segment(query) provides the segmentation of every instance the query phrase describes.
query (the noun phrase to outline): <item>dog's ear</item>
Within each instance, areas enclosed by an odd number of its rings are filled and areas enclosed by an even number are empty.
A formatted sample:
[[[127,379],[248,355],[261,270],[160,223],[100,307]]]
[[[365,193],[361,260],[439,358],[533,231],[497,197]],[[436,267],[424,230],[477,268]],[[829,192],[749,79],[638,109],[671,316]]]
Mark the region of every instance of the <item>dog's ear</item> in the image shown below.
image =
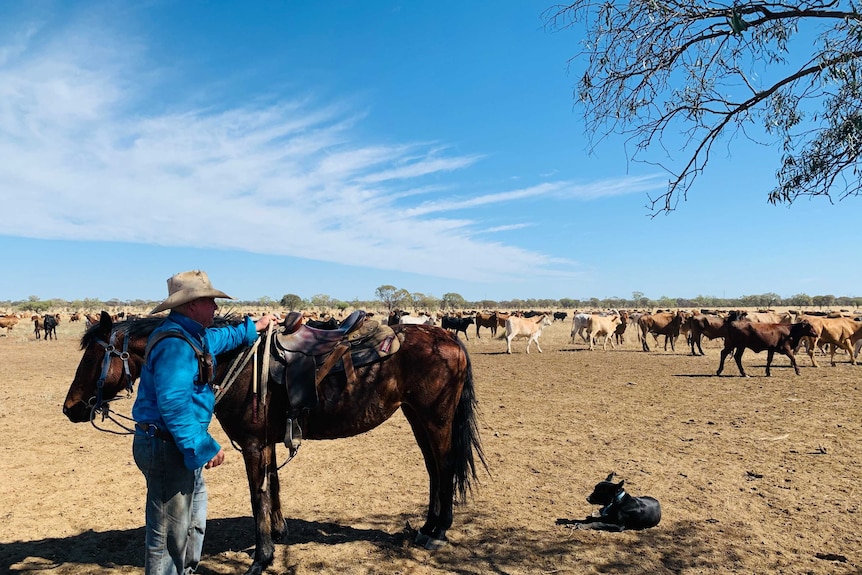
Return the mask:
[[[613,480],[615,474],[616,473],[612,472],[607,476],[608,477],[604,480],[610,482]]]
[[[621,489],[622,489],[625,480],[621,480],[617,485],[618,488]]]

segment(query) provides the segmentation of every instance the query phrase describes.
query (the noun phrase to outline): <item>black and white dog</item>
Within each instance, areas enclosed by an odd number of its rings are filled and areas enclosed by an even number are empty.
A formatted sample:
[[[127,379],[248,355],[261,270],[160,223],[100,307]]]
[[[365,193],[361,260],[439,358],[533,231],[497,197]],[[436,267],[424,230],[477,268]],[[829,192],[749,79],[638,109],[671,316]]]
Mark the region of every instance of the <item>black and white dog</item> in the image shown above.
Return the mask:
[[[591,504],[602,506],[597,515],[591,516],[582,521],[575,521],[573,526],[579,529],[597,529],[611,531],[622,531],[628,529],[639,530],[656,526],[661,520],[661,509],[658,500],[652,497],[633,497],[626,493],[623,487],[624,481],[613,483],[614,473],[608,475],[606,479],[596,484],[592,493],[587,497],[587,501]]]

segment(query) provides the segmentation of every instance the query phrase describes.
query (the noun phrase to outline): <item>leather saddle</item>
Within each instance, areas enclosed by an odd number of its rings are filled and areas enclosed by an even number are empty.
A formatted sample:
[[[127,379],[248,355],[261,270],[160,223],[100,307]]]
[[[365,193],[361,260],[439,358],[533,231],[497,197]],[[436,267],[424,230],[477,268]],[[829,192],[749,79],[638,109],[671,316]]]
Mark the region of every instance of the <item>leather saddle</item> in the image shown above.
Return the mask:
[[[296,416],[302,410],[315,408],[319,402],[317,388],[322,379],[331,373],[345,372],[348,381],[355,381],[356,376],[354,368],[380,361],[400,350],[401,341],[390,327],[375,320],[367,319],[365,311],[357,310],[352,313],[333,330],[312,328],[301,323],[302,315],[298,312],[291,312],[282,323],[282,329],[272,336],[271,354],[273,359],[269,366],[269,377],[271,382],[286,385],[291,412]]]

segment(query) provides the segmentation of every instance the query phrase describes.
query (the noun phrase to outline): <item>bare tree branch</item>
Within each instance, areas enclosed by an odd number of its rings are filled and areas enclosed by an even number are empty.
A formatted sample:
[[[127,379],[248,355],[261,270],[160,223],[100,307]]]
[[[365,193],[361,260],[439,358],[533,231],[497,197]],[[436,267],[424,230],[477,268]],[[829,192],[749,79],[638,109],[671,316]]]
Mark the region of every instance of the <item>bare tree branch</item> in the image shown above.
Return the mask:
[[[744,2],[731,5],[706,4],[698,0],[580,0],[572,4],[551,7],[544,15],[548,29],[571,30],[581,23],[584,27],[583,48],[569,62],[570,68],[583,68],[575,95],[583,110],[591,149],[611,134],[623,135],[626,147],[634,149],[629,159],[660,166],[671,175],[666,193],[650,199],[647,208],[654,214],[672,212],[688,195],[698,175],[705,171],[715,141],[740,135],[759,143],[780,142],[784,154],[777,174],[777,185],[766,197],[771,203],[790,203],[803,195],[842,199],[862,193],[859,181],[862,127],[859,115],[862,104],[862,17],[853,1],[843,0],[788,3]]]

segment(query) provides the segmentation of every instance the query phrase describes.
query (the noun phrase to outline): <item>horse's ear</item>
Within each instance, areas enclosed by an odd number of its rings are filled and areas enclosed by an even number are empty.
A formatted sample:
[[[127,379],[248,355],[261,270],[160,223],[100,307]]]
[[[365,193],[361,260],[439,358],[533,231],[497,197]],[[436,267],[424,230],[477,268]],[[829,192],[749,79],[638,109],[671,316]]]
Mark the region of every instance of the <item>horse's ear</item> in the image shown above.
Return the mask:
[[[109,332],[112,328],[113,324],[111,316],[106,311],[102,310],[100,317],[100,327],[104,330]]]
[[[614,472],[613,472],[611,472],[607,477],[605,481],[612,482],[615,474]]]

